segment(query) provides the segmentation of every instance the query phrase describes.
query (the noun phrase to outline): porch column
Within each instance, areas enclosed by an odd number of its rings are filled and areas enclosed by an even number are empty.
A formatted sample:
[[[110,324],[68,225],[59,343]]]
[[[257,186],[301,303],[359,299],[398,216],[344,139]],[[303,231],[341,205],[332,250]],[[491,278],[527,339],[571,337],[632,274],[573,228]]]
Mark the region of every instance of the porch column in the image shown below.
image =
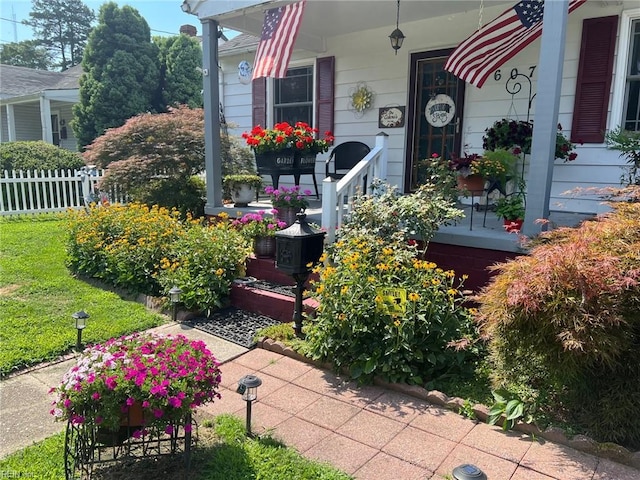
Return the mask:
[[[216,208],[222,207],[222,179],[220,127],[219,104],[220,106],[219,93],[218,46],[218,21],[208,19],[202,21],[203,71],[203,89],[205,136],[205,158],[206,192],[205,214],[213,215],[217,213]]]
[[[53,137],[51,125],[51,115],[50,100],[44,95],[40,95],[40,112],[42,132],[42,140],[47,143],[53,144]]]
[[[8,132],[8,141],[16,141],[15,115],[14,109],[14,105],[10,104],[7,104],[6,107],[7,120]]]
[[[549,202],[553,173],[558,116],[562,79],[568,9],[568,0],[545,1],[539,60],[537,90],[531,152],[531,164],[527,180],[527,201],[524,224],[522,230],[523,235],[530,236],[539,233],[540,227],[535,224],[536,219],[549,218]]]

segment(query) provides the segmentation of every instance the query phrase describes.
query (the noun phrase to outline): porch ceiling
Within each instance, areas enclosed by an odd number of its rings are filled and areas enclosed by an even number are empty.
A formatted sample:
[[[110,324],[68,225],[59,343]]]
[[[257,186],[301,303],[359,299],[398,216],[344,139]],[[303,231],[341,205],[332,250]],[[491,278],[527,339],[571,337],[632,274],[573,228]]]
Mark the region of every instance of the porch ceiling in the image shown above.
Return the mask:
[[[395,0],[307,0],[304,17],[295,47],[318,52],[325,50],[325,38],[387,26],[395,26],[397,4]],[[214,19],[223,27],[260,37],[264,15],[264,10],[293,2],[286,0],[278,0],[263,2],[247,0],[185,0],[183,8],[187,8],[201,20]],[[400,0],[400,29],[404,23],[472,11],[480,12],[481,1],[477,0]],[[514,1],[494,0],[484,0],[484,8],[502,4],[511,5]],[[492,18],[484,18],[485,23]]]

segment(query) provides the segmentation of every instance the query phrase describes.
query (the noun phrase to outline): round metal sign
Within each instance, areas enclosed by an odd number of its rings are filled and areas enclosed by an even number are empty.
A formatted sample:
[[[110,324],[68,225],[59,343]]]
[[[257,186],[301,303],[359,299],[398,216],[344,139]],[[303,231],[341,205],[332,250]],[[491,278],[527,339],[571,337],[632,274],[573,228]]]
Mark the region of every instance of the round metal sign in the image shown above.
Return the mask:
[[[438,94],[428,101],[425,108],[425,118],[429,124],[435,127],[443,127],[451,122],[455,115],[455,104],[452,98],[445,94]]]

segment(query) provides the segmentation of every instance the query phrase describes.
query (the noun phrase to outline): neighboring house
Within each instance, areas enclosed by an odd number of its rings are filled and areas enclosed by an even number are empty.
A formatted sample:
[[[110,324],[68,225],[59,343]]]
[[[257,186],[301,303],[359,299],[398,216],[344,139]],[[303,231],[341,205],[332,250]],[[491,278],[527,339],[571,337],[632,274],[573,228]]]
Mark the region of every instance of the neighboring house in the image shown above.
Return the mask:
[[[72,151],[77,151],[77,143],[69,123],[72,118],[72,106],[79,101],[79,79],[82,72],[81,66],[77,65],[63,72],[46,71],[0,64],[0,142],[42,140]]]
[[[333,130],[337,143],[355,139],[374,146],[376,133],[383,132],[389,136],[387,180],[407,192],[415,188],[417,163],[435,151],[481,153],[483,132],[501,117],[561,123],[564,134],[578,144],[576,161],[565,163],[558,159],[551,164],[552,176],[549,188],[540,176],[551,162],[546,158],[528,157],[528,208],[548,206],[552,213],[595,214],[606,210],[597,196],[567,196],[562,193],[577,187],[618,186],[624,161],[604,144],[604,132],[624,122],[627,129],[640,129],[639,89],[640,39],[640,10],[636,1],[611,1],[589,0],[568,16],[566,24],[556,25],[493,72],[482,88],[472,87],[442,69],[449,54],[467,37],[517,2],[513,1],[400,1],[399,6],[399,27],[407,38],[396,53],[391,47],[389,35],[396,27],[396,1],[344,1],[308,0],[286,79],[258,79],[252,82],[241,81],[238,68],[244,60],[252,65],[266,10],[293,2],[185,0],[182,7],[203,21],[205,50],[204,66],[214,64],[213,44],[208,38],[220,26],[245,33],[219,48],[220,98],[226,121],[239,125],[233,132],[239,134],[258,123],[271,127],[288,107],[308,116],[319,130]],[[447,227],[438,238],[445,243],[517,252],[515,234]],[[559,104],[557,118],[551,119],[553,103],[541,98],[539,72],[544,60],[553,55],[540,55],[544,35],[555,38],[554,53],[565,51],[559,81],[555,81],[555,99]],[[455,101],[455,116],[443,129],[430,126],[424,113],[428,100],[443,92]],[[375,93],[372,107],[362,112],[355,111],[350,97],[363,84]],[[380,108],[399,107],[405,111],[404,121],[395,128],[386,128],[379,122]],[[506,81],[512,72],[521,74],[522,89],[511,95]],[[529,210],[524,233],[540,231]],[[323,176],[325,154],[319,157],[316,174]],[[562,45],[561,31],[566,25],[566,39]]]

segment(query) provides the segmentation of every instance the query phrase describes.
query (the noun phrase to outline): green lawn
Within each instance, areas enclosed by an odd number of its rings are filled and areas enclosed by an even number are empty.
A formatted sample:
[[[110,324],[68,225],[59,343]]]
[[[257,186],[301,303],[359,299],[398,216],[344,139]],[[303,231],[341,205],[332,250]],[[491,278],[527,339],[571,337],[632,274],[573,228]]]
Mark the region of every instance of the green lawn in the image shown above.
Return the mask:
[[[2,328],[0,332],[0,377],[17,369],[54,359],[69,351],[75,346],[77,333],[71,315],[80,310],[86,311],[90,316],[83,334],[83,341],[94,343],[127,333],[156,326],[166,321],[166,317],[147,311],[142,304],[122,298],[117,294],[92,285],[85,281],[73,277],[65,266],[65,223],[58,214],[15,218],[0,218],[0,310],[2,314]]]
[[[252,439],[246,437],[243,422],[239,419],[225,414],[212,421],[205,421],[199,428],[199,442],[193,453],[189,478],[193,480],[250,480],[254,479],[269,480],[348,480],[352,478],[330,466],[311,461],[268,436]],[[14,476],[10,478],[27,478],[41,480],[64,480],[64,434],[58,434],[13,454],[0,461],[0,471]],[[146,480],[184,478],[182,459],[169,457],[158,460],[144,459],[136,463],[113,464],[92,479]]]

